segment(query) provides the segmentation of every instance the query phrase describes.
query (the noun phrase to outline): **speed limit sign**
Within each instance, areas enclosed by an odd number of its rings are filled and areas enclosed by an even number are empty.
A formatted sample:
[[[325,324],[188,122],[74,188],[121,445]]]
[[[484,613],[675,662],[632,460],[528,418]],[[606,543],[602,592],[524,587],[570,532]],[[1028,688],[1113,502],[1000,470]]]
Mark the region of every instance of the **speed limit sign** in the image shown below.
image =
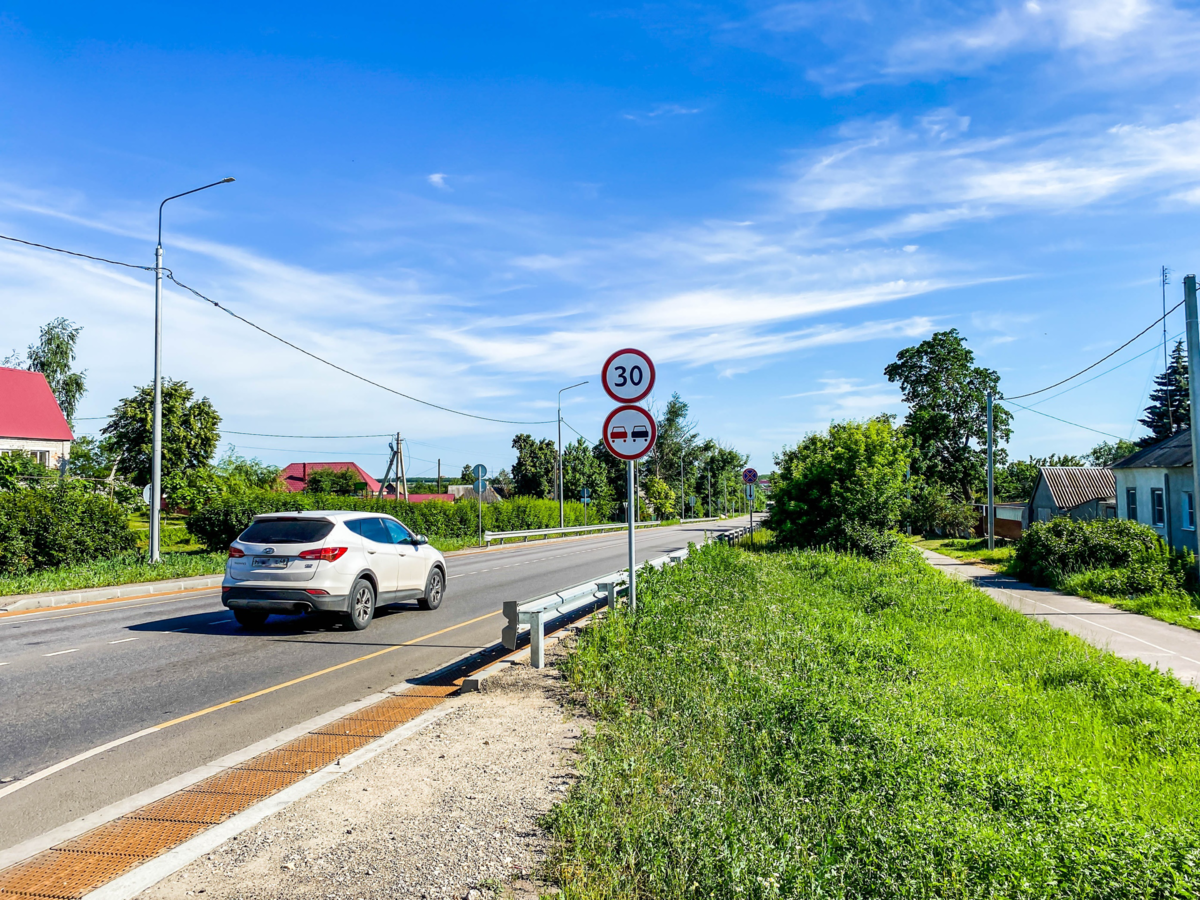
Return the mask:
[[[612,399],[622,404],[636,403],[649,395],[655,383],[655,368],[648,355],[642,351],[630,348],[616,351],[605,362],[602,372],[602,378],[604,389]]]

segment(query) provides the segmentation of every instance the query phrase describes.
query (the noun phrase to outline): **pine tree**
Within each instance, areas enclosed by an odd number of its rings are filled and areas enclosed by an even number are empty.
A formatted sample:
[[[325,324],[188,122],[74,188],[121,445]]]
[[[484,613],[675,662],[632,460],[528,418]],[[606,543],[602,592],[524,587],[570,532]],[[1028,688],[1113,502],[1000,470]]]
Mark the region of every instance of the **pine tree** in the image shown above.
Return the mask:
[[[1151,406],[1146,407],[1146,416],[1138,421],[1152,432],[1138,441],[1139,446],[1146,447],[1164,440],[1189,428],[1190,422],[1188,367],[1182,341],[1177,341],[1167,370],[1155,379],[1156,389],[1150,393]]]

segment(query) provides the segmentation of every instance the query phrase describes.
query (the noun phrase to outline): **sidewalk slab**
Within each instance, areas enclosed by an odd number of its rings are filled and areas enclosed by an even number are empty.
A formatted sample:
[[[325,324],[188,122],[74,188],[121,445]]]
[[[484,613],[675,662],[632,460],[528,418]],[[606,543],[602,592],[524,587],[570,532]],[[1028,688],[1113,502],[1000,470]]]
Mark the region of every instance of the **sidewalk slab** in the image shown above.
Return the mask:
[[[1184,684],[1200,688],[1200,633],[1155,619],[1049,589],[1035,587],[982,567],[970,565],[923,548],[918,548],[926,560],[935,568],[953,578],[970,581],[998,602],[1026,616],[1048,622],[1122,658],[1140,661],[1163,671],[1169,671]]]

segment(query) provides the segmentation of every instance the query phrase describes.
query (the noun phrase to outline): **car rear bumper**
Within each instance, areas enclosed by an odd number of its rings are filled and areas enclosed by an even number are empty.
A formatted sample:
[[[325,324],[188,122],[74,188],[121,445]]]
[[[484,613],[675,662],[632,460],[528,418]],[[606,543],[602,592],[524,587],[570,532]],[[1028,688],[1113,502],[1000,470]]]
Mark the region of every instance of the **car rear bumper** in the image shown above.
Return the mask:
[[[222,586],[222,604],[229,609],[251,609],[282,614],[299,614],[310,611],[345,612],[348,608],[348,595],[310,594],[305,589],[282,588],[259,588],[235,586]]]

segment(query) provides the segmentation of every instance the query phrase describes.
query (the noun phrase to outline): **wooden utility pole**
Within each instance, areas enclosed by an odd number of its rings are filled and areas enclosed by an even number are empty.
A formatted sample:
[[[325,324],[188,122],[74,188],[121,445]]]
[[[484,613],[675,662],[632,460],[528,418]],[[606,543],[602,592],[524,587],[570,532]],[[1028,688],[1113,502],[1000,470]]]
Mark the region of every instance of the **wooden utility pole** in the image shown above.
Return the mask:
[[[400,433],[396,433],[396,450],[398,461],[398,470],[400,481],[403,486],[404,501],[408,502],[409,497],[405,469],[402,442]],[[399,499],[399,490],[397,493],[397,499]]]

